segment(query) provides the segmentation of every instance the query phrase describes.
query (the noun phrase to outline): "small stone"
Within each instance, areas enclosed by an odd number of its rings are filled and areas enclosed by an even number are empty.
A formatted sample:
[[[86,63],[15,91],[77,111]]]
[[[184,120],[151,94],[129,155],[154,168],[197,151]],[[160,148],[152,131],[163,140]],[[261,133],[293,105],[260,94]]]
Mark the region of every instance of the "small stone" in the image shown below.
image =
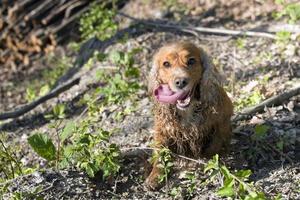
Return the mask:
[[[255,116],[254,115],[250,121],[250,124],[261,124],[265,123],[265,120],[259,118]]]
[[[285,55],[288,56],[294,56],[296,52],[296,47],[294,45],[290,44],[286,46],[286,50],[284,52]]]

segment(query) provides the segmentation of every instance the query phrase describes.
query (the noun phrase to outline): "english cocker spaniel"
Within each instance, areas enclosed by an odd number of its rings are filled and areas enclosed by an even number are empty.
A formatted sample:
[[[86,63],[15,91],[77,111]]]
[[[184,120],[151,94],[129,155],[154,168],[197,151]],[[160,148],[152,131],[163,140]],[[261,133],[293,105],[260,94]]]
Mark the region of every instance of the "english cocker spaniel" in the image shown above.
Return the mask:
[[[231,134],[231,129],[230,118],[233,113],[233,106],[231,101],[222,87],[220,75],[203,49],[199,48],[193,44],[188,42],[175,42],[164,46],[155,54],[152,67],[149,78],[149,90],[152,95],[154,103],[154,141],[157,148],[166,147],[175,153],[191,157],[198,158],[202,156],[209,157],[217,153],[222,153],[226,151],[230,142]],[[161,173],[158,163],[154,163],[153,168],[146,181],[146,185],[150,188],[155,189],[159,186],[158,182],[158,178]]]

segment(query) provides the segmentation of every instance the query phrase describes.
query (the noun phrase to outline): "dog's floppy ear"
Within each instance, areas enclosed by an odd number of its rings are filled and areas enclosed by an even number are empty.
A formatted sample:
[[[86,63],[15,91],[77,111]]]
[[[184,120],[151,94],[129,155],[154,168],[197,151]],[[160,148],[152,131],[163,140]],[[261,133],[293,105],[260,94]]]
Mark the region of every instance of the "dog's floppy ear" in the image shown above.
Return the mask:
[[[158,65],[156,59],[155,60],[156,55],[155,55],[152,61],[152,64],[150,72],[148,78],[148,91],[150,95],[152,95],[154,90],[159,86],[158,75]]]
[[[211,104],[211,103],[215,104],[218,100],[219,94],[219,86],[222,85],[222,79],[220,75],[214,65],[211,59],[203,49],[200,49],[200,57],[203,70],[202,76],[200,84],[200,96],[201,101]]]

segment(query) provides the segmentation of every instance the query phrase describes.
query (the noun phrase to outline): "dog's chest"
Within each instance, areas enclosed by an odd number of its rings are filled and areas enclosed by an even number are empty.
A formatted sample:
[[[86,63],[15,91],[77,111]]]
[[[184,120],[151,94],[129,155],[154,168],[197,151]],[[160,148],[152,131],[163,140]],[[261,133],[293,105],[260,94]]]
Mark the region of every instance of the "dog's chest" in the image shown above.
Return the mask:
[[[196,105],[191,106],[185,110],[180,110],[173,107],[169,108],[161,109],[158,115],[157,116],[156,122],[159,123],[161,128],[165,129],[165,131],[170,132],[193,132],[204,123],[204,118]]]

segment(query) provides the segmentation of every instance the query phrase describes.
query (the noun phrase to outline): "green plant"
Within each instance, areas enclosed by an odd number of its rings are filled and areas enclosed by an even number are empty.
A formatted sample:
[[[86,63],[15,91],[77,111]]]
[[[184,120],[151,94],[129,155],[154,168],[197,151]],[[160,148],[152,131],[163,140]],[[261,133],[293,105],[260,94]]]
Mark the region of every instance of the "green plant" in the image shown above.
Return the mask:
[[[29,144],[38,155],[44,158],[49,162],[56,161],[56,166],[62,168],[70,166],[74,166],[87,172],[88,176],[94,177],[97,172],[102,171],[104,178],[114,175],[117,173],[120,167],[119,162],[119,148],[114,144],[109,142],[110,133],[101,129],[97,129],[95,132],[91,132],[90,128],[91,120],[84,120],[76,126],[74,122],[68,122],[61,130],[60,126],[60,122],[56,123],[52,126],[55,130],[57,134],[57,148],[54,144],[53,140],[44,133],[38,133],[34,134],[28,138]]]
[[[43,133],[36,133],[32,135],[28,138],[28,142],[29,144],[38,155],[45,159],[50,163],[55,160],[56,166],[57,169],[61,158],[61,153],[63,148],[62,144],[68,137],[71,134],[74,127],[74,123],[72,122],[68,122],[63,129],[60,128],[62,121],[59,117],[53,123],[49,125],[49,128],[51,128],[55,130],[57,147],[55,146],[53,141],[47,134]]]
[[[94,177],[97,172],[101,170],[104,178],[115,175],[119,171],[120,167],[120,159],[119,155],[120,151],[117,145],[109,142],[110,133],[101,129],[96,130],[94,133],[89,131],[90,121],[88,120],[82,122],[75,130],[75,132],[71,141],[71,145],[66,146],[64,150],[64,157],[63,164],[67,163],[71,163],[77,167],[86,171],[89,176]]]
[[[218,177],[222,187],[218,189],[217,194],[222,197],[228,197],[236,199],[254,200],[262,200],[266,199],[265,194],[257,190],[254,186],[252,182],[249,182],[249,178],[251,174],[251,170],[239,170],[232,172],[224,165],[219,162],[219,156],[215,155],[206,165],[204,169],[204,173],[209,173],[209,178],[208,176],[207,182],[214,182]]]
[[[63,104],[58,104],[56,105],[55,105],[50,113],[45,116],[46,118],[51,119],[63,119],[65,118],[65,114],[66,106]]]
[[[196,189],[196,176],[194,172],[187,172],[185,175],[186,179],[188,180],[187,187],[188,196],[191,197],[192,197]]]
[[[100,40],[104,40],[111,37],[116,31],[118,27],[117,23],[114,20],[114,19],[116,15],[116,11],[113,7],[113,9],[109,9],[105,8],[105,4],[100,5],[94,4],[90,7],[89,11],[84,14],[83,15],[80,19],[80,27],[79,29],[81,33],[81,37],[83,40],[87,40],[94,37],[98,38]]]
[[[282,46],[286,45],[290,42],[291,34],[290,32],[286,31],[280,31],[276,33],[276,42],[277,44]]]
[[[283,9],[279,12],[274,13],[275,18],[278,19],[283,17],[287,17],[290,24],[295,24],[299,19],[300,21],[300,3],[288,3],[284,0],[275,0],[276,3],[283,6]]]
[[[51,139],[45,134],[39,133],[35,133],[28,138],[28,142],[33,149],[38,155],[42,157],[48,161],[51,161],[56,159],[56,151],[57,151]]]
[[[246,42],[244,38],[238,38],[236,41],[236,46],[240,49],[244,49],[246,44],[244,43]]]
[[[258,104],[263,99],[263,95],[258,91],[260,90],[254,90],[250,95],[246,94],[243,94],[244,97],[237,99],[238,100],[234,102],[235,106],[237,110],[241,110],[243,108],[248,106],[252,106]],[[246,95],[248,96],[245,96]]]
[[[170,194],[174,199],[179,197],[181,191],[181,187],[179,186],[175,186],[177,187],[174,187],[171,189]]]
[[[18,176],[23,174],[23,169],[21,161],[18,158],[15,153],[16,151],[16,147],[12,148],[12,145],[9,145],[6,143],[7,139],[4,133],[1,133],[0,136],[0,161],[1,159],[0,166],[0,182],[17,177]]]
[[[5,194],[8,193],[8,187],[11,183],[10,179],[13,179],[21,175],[32,173],[36,169],[34,168],[24,167],[19,156],[18,158],[17,154],[22,150],[18,144],[11,141],[9,143],[8,140],[7,135],[4,133],[0,133],[0,186],[0,199],[4,197]],[[13,193],[12,199],[22,199],[30,196],[23,195],[20,193],[14,192],[16,193]]]
[[[82,103],[88,105],[89,115],[94,115],[94,117],[100,113],[106,108],[112,105],[120,105],[127,101],[135,102],[135,100],[137,97],[136,92],[141,88],[141,84],[136,80],[139,76],[139,69],[135,66],[134,61],[134,55],[141,50],[137,49],[134,49],[128,52],[113,51],[108,55],[101,55],[99,59],[103,60],[107,60],[116,65],[116,69],[113,73],[109,71],[99,70],[96,75],[97,80],[102,82],[103,86],[95,89],[92,94],[85,94],[81,102]],[[116,111],[115,119],[120,120],[124,116],[131,113],[134,109],[134,103],[120,111]],[[101,97],[101,102],[97,101]],[[98,57],[100,55],[96,54],[94,55]]]
[[[165,181],[168,185],[168,176],[173,166],[173,162],[172,155],[171,151],[167,148],[164,147],[156,151],[155,152],[152,157],[151,159],[151,163],[156,163],[158,168],[161,170],[161,173],[158,178],[158,182],[161,183]]]
[[[261,125],[259,124],[255,126],[254,130],[254,134],[251,135],[251,139],[254,141],[258,141],[261,140],[266,137],[266,135],[270,127],[268,125],[262,124]]]
[[[30,87],[26,89],[26,92],[25,97],[28,103],[29,102],[30,102],[36,99],[36,91],[31,87]]]

